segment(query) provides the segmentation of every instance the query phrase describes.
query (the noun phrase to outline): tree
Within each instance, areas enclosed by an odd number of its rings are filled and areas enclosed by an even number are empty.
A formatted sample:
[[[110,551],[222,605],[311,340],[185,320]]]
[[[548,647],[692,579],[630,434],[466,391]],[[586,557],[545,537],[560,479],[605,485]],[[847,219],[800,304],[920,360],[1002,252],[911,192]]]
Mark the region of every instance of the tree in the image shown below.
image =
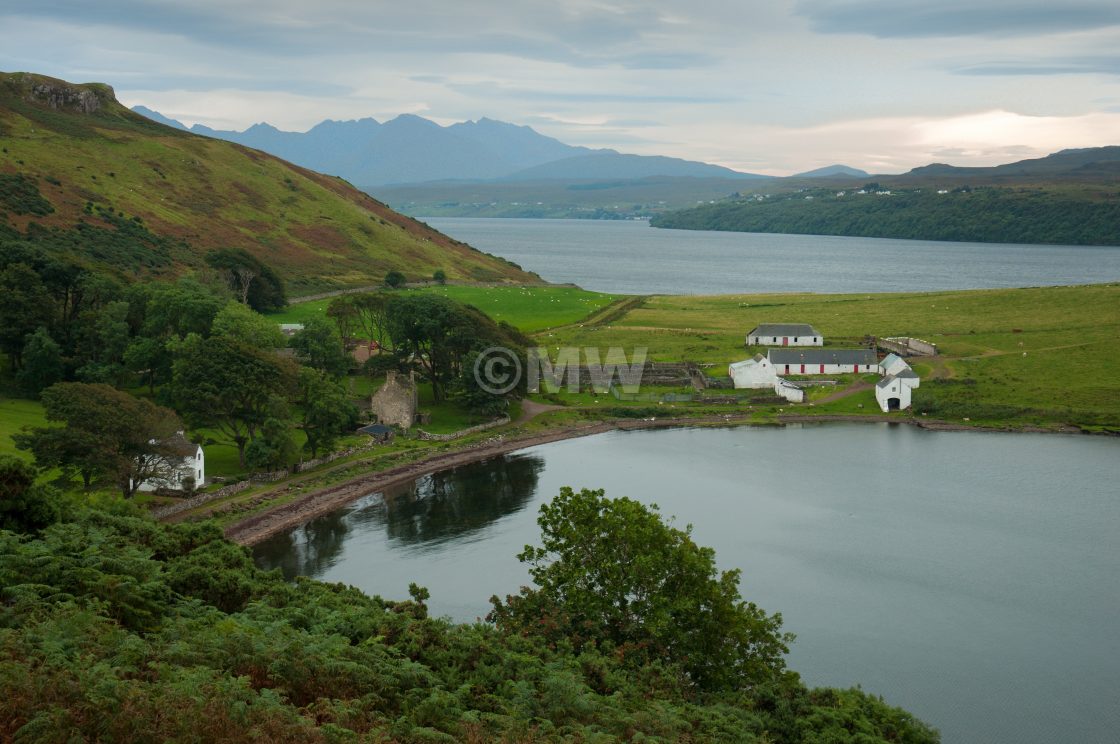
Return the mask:
[[[265,317],[246,306],[235,302],[230,302],[215,316],[211,329],[211,335],[226,337],[260,349],[276,349],[285,347],[286,340],[277,323]]]
[[[243,249],[235,248],[228,248],[213,251],[205,257],[208,265],[220,271],[225,277],[229,286],[236,294],[240,302],[259,312],[265,312],[282,308],[287,304],[283,282],[270,267]]]
[[[23,366],[17,374],[17,380],[25,393],[33,397],[38,398],[42,390],[61,380],[64,372],[61,355],[61,348],[44,328],[41,327],[29,336],[23,351]]]
[[[172,387],[172,396],[178,409],[194,428],[213,427],[229,437],[237,447],[241,466],[246,466],[245,448],[257,435],[260,428],[268,418],[276,418],[275,399],[288,399],[295,389],[296,366],[272,353],[224,337],[212,337],[207,339],[193,338],[183,345],[174,363]]]
[[[339,378],[347,374],[354,363],[353,359],[344,347],[343,342],[336,328],[326,319],[319,317],[313,317],[304,322],[304,328],[293,335],[289,342],[290,347],[295,350],[300,363],[320,370]]]
[[[80,471],[87,490],[97,476],[110,476],[126,498],[131,498],[143,483],[168,476],[179,460],[172,440],[183,427],[174,412],[104,384],[70,383],[62,382],[43,390],[42,398],[47,420],[65,426],[32,428],[14,436],[17,446],[31,451],[40,467],[58,467]]]
[[[287,467],[295,460],[298,450],[293,434],[291,422],[285,417],[268,417],[261,426],[260,435],[253,439],[246,448],[245,459],[247,465],[258,470],[279,470]]]
[[[59,494],[52,488],[35,484],[35,470],[29,463],[9,455],[0,455],[0,529],[22,532],[31,532],[50,525],[59,519],[61,511]]]
[[[81,364],[75,375],[84,382],[101,382],[117,385],[121,383],[125,372],[124,358],[130,345],[128,317],[129,303],[121,301],[111,301],[98,309],[85,312],[80,320],[82,341],[76,345]]]
[[[16,372],[22,364],[22,354],[27,337],[40,327],[50,325],[52,317],[50,297],[38,275],[30,265],[17,263],[0,270],[0,349],[8,355],[11,369]]]
[[[442,285],[446,284],[447,277],[445,271],[441,269],[438,269],[434,271],[432,278],[436,283]]]
[[[401,287],[407,282],[406,277],[400,271],[392,270],[386,274],[384,281],[385,285],[394,289]]]
[[[314,459],[319,452],[331,449],[339,437],[354,427],[357,420],[358,411],[347,395],[346,390],[340,382],[315,369],[303,368],[300,372],[300,385],[302,394],[303,426],[306,437],[305,447]]]
[[[734,689],[771,680],[784,671],[784,656],[792,636],[780,633],[781,615],[769,615],[752,604],[743,602],[738,591],[739,570],[717,572],[713,549],[698,546],[691,540],[691,526],[682,531],[666,524],[655,509],[626,498],[607,499],[603,491],[562,489],[558,497],[541,508],[542,547],[527,547],[518,557],[529,565],[535,588],[523,588],[520,595],[491,599],[494,609],[489,618],[506,632],[543,636],[552,642],[567,640],[577,648],[601,646],[640,667],[659,660],[676,665],[691,684],[703,689]]]
[[[508,348],[516,355],[523,358],[528,339],[511,326],[496,323],[476,308],[437,295],[411,294],[393,296],[386,309],[386,325],[399,366],[412,366],[419,369],[432,385],[434,395],[437,401],[443,400],[450,392],[463,392],[468,384],[475,389],[473,362],[479,352],[494,346]]]

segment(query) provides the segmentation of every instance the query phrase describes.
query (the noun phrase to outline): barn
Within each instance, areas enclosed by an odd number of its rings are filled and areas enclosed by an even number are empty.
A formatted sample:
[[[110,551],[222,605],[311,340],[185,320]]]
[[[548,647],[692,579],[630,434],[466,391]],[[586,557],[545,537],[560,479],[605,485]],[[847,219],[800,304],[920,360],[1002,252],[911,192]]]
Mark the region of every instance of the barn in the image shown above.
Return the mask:
[[[874,373],[879,372],[879,363],[876,351],[869,349],[770,349],[767,358],[777,375],[804,375]]]
[[[822,335],[810,325],[806,324],[786,323],[776,323],[774,324],[761,324],[749,332],[746,339],[746,346],[823,346],[824,340]]]
[[[774,387],[777,381],[777,376],[772,365],[767,358],[760,354],[756,354],[752,359],[733,363],[729,365],[729,374],[736,389],[762,389]]]
[[[880,407],[883,412],[887,412],[908,409],[911,405],[911,386],[898,376],[890,376],[882,378],[876,385],[875,395]]]

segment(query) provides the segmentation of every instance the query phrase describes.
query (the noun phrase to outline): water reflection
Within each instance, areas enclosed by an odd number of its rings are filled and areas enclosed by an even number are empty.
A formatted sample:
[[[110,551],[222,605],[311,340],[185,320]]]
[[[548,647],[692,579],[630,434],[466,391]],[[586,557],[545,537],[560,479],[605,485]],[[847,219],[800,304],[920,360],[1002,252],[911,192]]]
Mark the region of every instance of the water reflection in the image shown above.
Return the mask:
[[[409,483],[367,496],[338,511],[315,519],[289,533],[277,535],[258,545],[254,551],[259,564],[268,568],[280,568],[286,577],[298,575],[320,576],[337,562],[352,530],[363,535],[377,535],[383,527],[390,544],[398,550],[419,552],[438,551],[449,543],[473,541],[488,526],[523,509],[535,496],[544,459],[537,455],[517,453],[498,457],[430,475]]]

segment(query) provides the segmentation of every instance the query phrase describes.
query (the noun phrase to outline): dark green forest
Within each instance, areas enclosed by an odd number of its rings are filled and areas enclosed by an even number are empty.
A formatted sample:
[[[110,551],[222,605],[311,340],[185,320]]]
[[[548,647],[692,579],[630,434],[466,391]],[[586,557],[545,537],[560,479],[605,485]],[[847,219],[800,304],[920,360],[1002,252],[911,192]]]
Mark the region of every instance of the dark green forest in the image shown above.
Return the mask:
[[[1089,198],[1057,190],[978,187],[955,189],[943,194],[936,189],[893,191],[889,194],[845,192],[842,197],[832,190],[821,189],[756,198],[741,198],[655,216],[650,225],[663,228],[892,238],[904,239],[1039,244],[1120,245],[1120,196]]]

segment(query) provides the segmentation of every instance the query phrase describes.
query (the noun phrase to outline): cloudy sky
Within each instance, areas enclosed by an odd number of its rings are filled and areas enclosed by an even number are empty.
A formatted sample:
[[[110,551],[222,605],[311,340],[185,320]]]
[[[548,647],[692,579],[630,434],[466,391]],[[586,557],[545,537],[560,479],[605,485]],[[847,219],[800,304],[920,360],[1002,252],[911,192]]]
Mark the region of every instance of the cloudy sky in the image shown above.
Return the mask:
[[[304,130],[323,119],[390,118],[401,113],[415,113],[445,124],[484,116],[532,126],[567,143],[704,160],[751,172],[785,174],[838,162],[877,172],[896,172],[933,161],[967,165],[995,164],[1074,147],[1120,144],[1120,2],[1113,0],[694,0],[443,1],[429,0],[4,0],[0,5],[0,70],[40,72],[77,82],[108,81],[126,105],[143,104],[181,121],[237,130],[262,120],[289,130]]]

